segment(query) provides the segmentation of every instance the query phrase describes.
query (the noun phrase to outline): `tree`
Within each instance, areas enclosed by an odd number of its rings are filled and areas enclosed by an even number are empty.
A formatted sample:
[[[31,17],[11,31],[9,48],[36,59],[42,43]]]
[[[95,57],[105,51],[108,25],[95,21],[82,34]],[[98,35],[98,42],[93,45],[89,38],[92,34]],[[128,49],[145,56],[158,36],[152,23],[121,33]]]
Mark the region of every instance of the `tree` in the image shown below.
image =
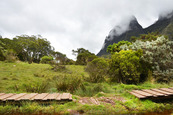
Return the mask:
[[[89,76],[89,80],[92,82],[96,82],[95,83],[104,81],[105,77],[107,74],[108,69],[109,65],[107,61],[105,59],[101,58],[97,58],[93,60],[87,64],[86,70],[89,74],[90,78]]]
[[[55,51],[57,52],[53,52],[52,55],[59,64],[64,64],[62,65],[66,64],[67,59],[68,59],[65,54],[62,54],[61,52]]]
[[[85,65],[89,62],[98,57],[93,53],[92,53],[87,50],[83,48],[79,48],[75,51],[76,50],[72,50],[73,54],[76,55],[77,55],[77,57],[76,64],[79,65]]]
[[[15,49],[18,55],[19,59],[24,61],[33,62],[31,61],[38,63],[40,62],[41,57],[46,56],[47,56],[52,53],[53,49],[53,48],[50,44],[50,43],[46,38],[42,38],[40,35],[36,36],[32,35],[33,36],[23,35],[21,36],[17,36],[14,38],[13,39],[14,43],[17,44],[18,47],[14,46],[13,45],[13,49]]]
[[[114,45],[109,45],[107,48],[107,52],[113,54],[115,52],[119,52],[121,50],[120,47],[121,46],[126,44],[127,45],[131,45],[131,42],[125,41],[124,40],[117,43],[112,44]]]
[[[119,52],[115,52],[112,56],[110,62],[110,69],[109,73],[112,78],[112,79],[116,80],[115,79],[119,82],[128,84],[132,84],[132,83],[134,84],[139,83],[140,79],[140,77],[142,70],[142,66],[140,62],[140,59],[142,55],[142,50],[135,51],[129,50],[126,51],[122,50]]]
[[[72,50],[72,54],[76,56],[77,56],[82,53],[91,53],[89,51],[83,48],[77,48],[77,50]]]

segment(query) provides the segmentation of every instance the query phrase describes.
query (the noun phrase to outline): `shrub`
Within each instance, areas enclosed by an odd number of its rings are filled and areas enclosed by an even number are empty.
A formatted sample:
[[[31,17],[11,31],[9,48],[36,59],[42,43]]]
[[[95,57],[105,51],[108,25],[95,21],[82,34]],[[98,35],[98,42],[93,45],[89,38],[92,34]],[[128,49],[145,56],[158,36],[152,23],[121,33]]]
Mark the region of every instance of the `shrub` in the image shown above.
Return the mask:
[[[40,62],[46,64],[52,63],[51,62],[53,59],[53,57],[48,56],[44,56],[42,57]]]
[[[135,40],[140,40],[145,42],[148,41],[156,40],[158,37],[163,36],[161,35],[157,32],[153,32],[151,33],[146,34],[142,34],[138,37],[134,36],[132,36],[130,40],[133,42],[137,41]]]
[[[11,49],[12,50],[7,50],[5,53],[6,62],[15,62],[17,60],[16,53],[15,51]]]
[[[53,64],[49,64],[52,66],[52,70],[54,70],[56,72],[67,72],[68,71],[65,65]]]
[[[163,36],[160,36],[162,37],[158,37],[155,41],[147,41],[145,42],[140,40],[136,40],[132,45],[126,46],[121,46],[121,49],[130,49],[138,51],[136,50],[142,49],[143,51],[143,55],[141,59],[144,62],[149,64],[147,65],[151,65],[153,73],[154,78],[158,81],[161,82],[171,82],[169,81],[173,80],[173,41],[171,41]]]
[[[58,91],[67,91],[72,92],[72,93],[82,85],[82,77],[77,75],[65,74],[67,75],[63,75],[56,78],[56,87]]]
[[[87,64],[86,70],[89,74],[90,78],[89,76],[89,81],[97,83],[98,82],[104,81],[104,77],[107,75],[108,67],[109,66],[107,61],[105,59],[101,58],[97,58]]]
[[[142,51],[140,50],[136,51],[128,50],[126,51],[122,50],[118,53],[117,51],[114,55],[112,55],[110,62],[110,68],[109,73],[112,78],[113,76],[113,78],[118,80],[118,82],[119,82],[130,84],[135,83],[133,84],[139,83],[141,71],[142,71],[142,67],[140,62],[140,58],[142,55]]]
[[[26,91],[27,92],[39,93],[43,93],[47,91],[48,86],[48,82],[46,80],[42,81],[43,80],[39,81],[34,81],[27,83],[22,84],[22,85],[21,89]]]
[[[109,45],[107,49],[107,52],[113,54],[114,52],[118,52],[121,51],[120,46],[125,45],[126,43],[127,46],[132,44],[130,43],[132,42],[124,41],[124,40],[117,43],[112,44],[114,45]]]
[[[0,61],[4,61],[5,59],[5,49],[4,48],[5,44],[1,41],[0,42]]]

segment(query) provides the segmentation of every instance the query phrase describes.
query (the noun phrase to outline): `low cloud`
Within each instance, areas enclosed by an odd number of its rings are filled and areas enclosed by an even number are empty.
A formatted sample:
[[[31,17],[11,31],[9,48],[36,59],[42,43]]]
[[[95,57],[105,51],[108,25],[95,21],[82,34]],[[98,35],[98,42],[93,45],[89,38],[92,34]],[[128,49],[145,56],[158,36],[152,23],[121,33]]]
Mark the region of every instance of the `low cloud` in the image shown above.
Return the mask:
[[[111,29],[115,27],[118,29],[117,34],[121,34],[123,31],[127,29],[123,24],[129,15],[134,15],[138,20],[140,24],[144,27],[148,26],[155,22],[158,18],[160,13],[164,14],[169,11],[173,10],[173,0],[132,0],[134,1],[126,0],[120,0],[122,1],[114,0],[67,0],[69,1],[61,0],[6,0],[0,0],[0,15],[1,13],[0,22],[0,34],[4,37],[14,37],[17,35],[26,34],[31,35],[35,35],[39,34],[48,39],[57,51],[67,54],[67,56],[74,59],[71,50],[83,47],[91,51],[91,52],[98,53],[102,46],[106,36],[110,31]],[[115,26],[119,25],[118,28]]]

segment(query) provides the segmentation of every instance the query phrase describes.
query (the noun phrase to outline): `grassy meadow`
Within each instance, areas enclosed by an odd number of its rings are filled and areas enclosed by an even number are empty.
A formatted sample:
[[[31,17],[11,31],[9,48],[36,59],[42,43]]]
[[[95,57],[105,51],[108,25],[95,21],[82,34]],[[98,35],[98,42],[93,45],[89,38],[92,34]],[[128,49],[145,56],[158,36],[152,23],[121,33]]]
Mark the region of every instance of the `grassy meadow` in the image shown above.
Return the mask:
[[[34,63],[30,64],[22,62],[7,63],[0,61],[0,92],[7,93],[20,93],[25,92],[29,93],[34,92],[41,93],[46,92],[50,93],[57,92],[69,92],[73,94],[73,102],[63,104],[53,103],[49,105],[45,105],[34,102],[22,102],[21,106],[17,106],[10,104],[0,105],[0,114],[75,114],[79,113],[88,114],[117,114],[136,113],[157,112],[161,112],[167,110],[173,109],[173,105],[172,102],[156,103],[149,100],[140,100],[129,94],[128,91],[135,89],[141,89],[160,88],[164,87],[165,88],[169,87],[173,87],[173,83],[167,84],[162,84],[156,83],[146,82],[142,84],[135,85],[131,85],[112,83],[107,80],[106,82],[98,83],[92,83],[88,81],[89,76],[87,72],[85,72],[85,66],[75,65],[66,65],[64,70],[56,71],[52,70],[52,67],[48,64],[36,64]],[[80,103],[80,99],[89,98],[92,97],[100,100],[100,105],[88,104],[89,103],[84,104]],[[104,97],[110,98],[113,102],[111,103],[107,102]]]

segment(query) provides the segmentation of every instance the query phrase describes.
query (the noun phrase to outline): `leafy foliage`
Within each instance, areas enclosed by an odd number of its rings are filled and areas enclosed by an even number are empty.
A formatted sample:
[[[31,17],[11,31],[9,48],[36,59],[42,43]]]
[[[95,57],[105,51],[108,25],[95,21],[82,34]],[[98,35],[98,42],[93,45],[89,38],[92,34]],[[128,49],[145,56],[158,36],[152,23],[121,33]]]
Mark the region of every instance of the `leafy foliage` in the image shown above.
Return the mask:
[[[75,51],[76,50],[72,50],[73,54],[76,55],[77,55],[76,65],[85,65],[89,62],[98,57],[94,54],[83,48],[79,48]]]
[[[142,49],[143,51],[143,55],[141,59],[142,60],[146,63],[150,64],[152,68],[153,72],[153,75],[156,79],[158,81],[171,82],[169,81],[173,80],[173,46],[173,41],[168,40],[168,39],[163,36],[160,37],[159,37],[154,41],[147,41],[145,42],[140,40],[136,40],[132,45],[128,46],[123,46],[120,48],[125,49],[130,49],[135,50]]]
[[[55,51],[57,52],[53,52],[52,55],[55,59],[57,63],[64,65],[65,64],[69,61],[65,54],[60,53],[62,52]]]
[[[16,56],[20,59],[18,60],[24,61],[28,61],[29,63],[34,62],[39,63],[41,58],[41,57],[46,56],[47,56],[52,53],[53,49],[51,45],[50,46],[50,42],[45,38],[41,38],[43,37],[39,35],[37,36],[31,35],[33,36],[24,35],[20,35],[22,36],[17,36],[11,40],[12,39],[4,38],[0,38],[0,40],[4,45],[3,49],[4,48],[6,50],[13,50],[16,54]]]
[[[89,74],[90,76],[89,81],[97,83],[98,82],[104,81],[105,78],[104,78],[107,74],[109,64],[108,63],[105,59],[101,58],[97,58],[87,64],[86,70]]]
[[[142,34],[138,37],[134,36],[131,37],[131,41],[134,42],[137,40],[140,40],[145,42],[146,41],[150,41],[155,40],[159,37],[163,35],[161,35],[157,32],[153,32],[151,33],[146,34]]]
[[[128,50],[126,51],[122,50],[119,52],[117,52],[113,54],[110,62],[110,69],[109,73],[111,77],[114,77],[111,79],[118,80],[118,82],[126,83],[128,84],[133,83],[137,83],[139,82],[142,69],[142,66],[140,62],[140,58],[142,55],[142,51],[140,50],[136,51]]]
[[[112,44],[114,45],[109,45],[107,48],[107,52],[111,53],[112,54],[115,52],[119,52],[121,50],[120,47],[121,46],[125,44],[127,45],[131,45],[131,42],[125,41],[124,40],[117,43]]]
[[[53,57],[48,56],[44,56],[42,57],[40,62],[46,64],[52,63],[51,62],[53,59]]]
[[[4,61],[5,59],[5,53],[4,55],[5,51],[4,48],[4,44],[1,40],[0,42],[0,61]]]
[[[6,62],[15,62],[17,59],[16,52],[12,49],[8,49],[10,50],[6,50],[5,53]]]

